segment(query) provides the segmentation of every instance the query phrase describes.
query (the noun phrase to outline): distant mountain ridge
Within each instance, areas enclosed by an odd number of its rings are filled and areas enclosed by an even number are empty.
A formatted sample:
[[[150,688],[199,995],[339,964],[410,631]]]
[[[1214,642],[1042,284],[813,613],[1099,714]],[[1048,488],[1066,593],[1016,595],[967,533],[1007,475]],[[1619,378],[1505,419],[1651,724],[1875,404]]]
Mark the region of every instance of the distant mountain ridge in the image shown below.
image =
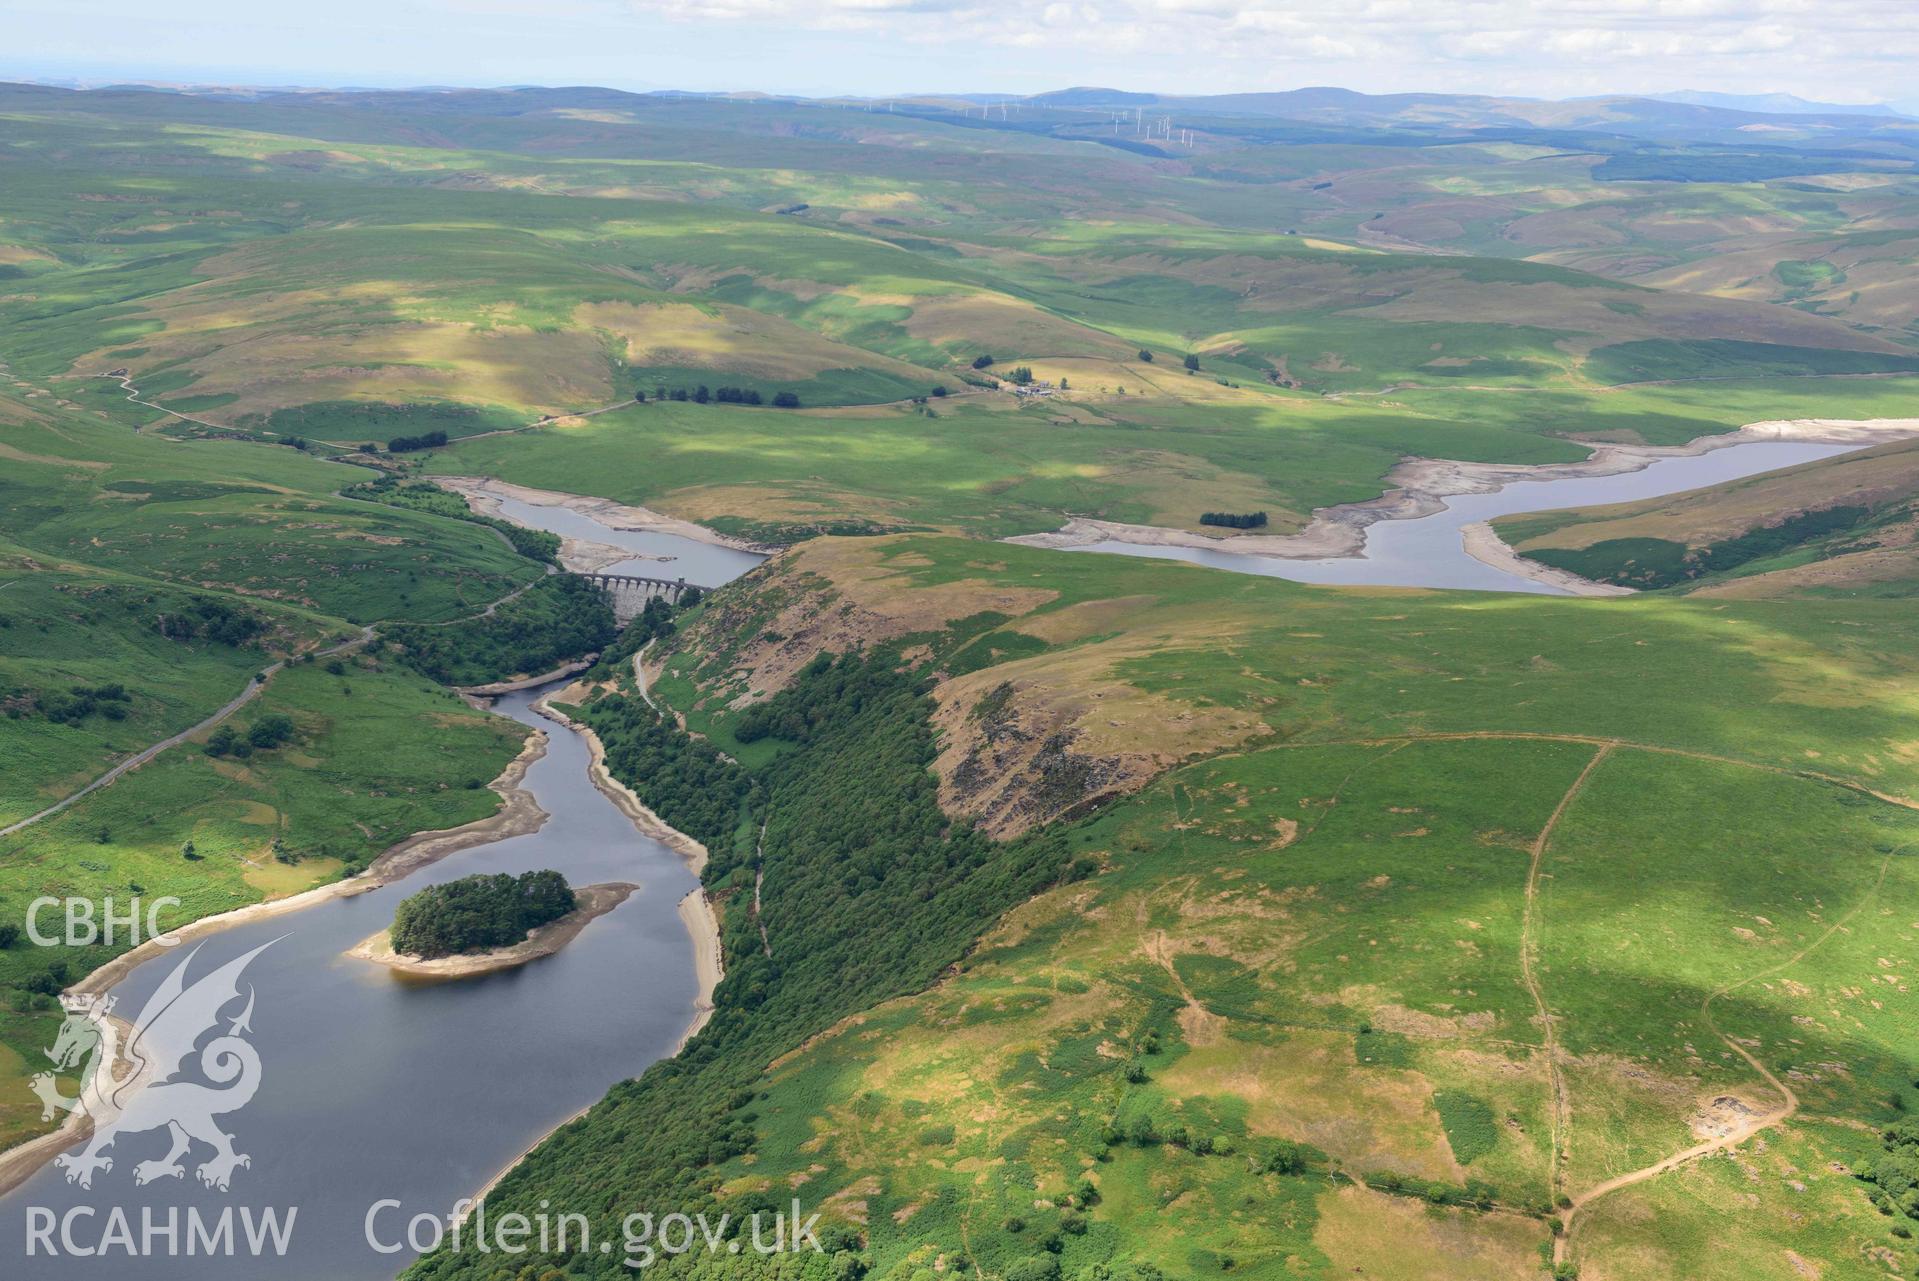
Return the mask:
[[[1666,141],[1752,142],[1751,134],[1786,127],[1825,137],[1840,131],[1883,138],[1897,136],[1914,118],[1887,104],[1826,104],[1783,93],[1737,95],[1700,91],[1553,99],[1428,92],[1374,94],[1333,86],[1205,95],[1164,94],[1099,86],[1076,86],[1029,95],[994,93],[911,93],[888,97],[845,96],[810,98],[745,90],[712,93],[674,89],[630,90],[585,85],[466,87],[330,88],[133,82],[81,87],[70,82],[28,81],[15,86],[24,91],[156,95],[221,100],[329,103],[361,109],[429,103],[433,112],[519,114],[531,111],[572,109],[629,110],[672,101],[763,102],[947,112],[991,111],[1005,121],[1007,110],[1052,113],[1056,124],[1091,113],[1180,115],[1182,126],[1207,128],[1203,120],[1239,116],[1265,130],[1269,122],[1338,129],[1441,131],[1603,131]],[[1107,145],[1153,150],[1149,142],[1118,140]],[[1040,127],[1036,118],[1023,116],[1023,129]]]
[[[1467,127],[1594,127],[1620,124],[1653,129],[1739,124],[1742,118],[1787,116],[1810,120],[1829,119],[1851,124],[1906,119],[1900,112],[1884,104],[1850,105],[1813,102],[1788,94],[1733,95],[1696,91],[1649,95],[1615,94],[1559,100],[1488,95],[1421,92],[1371,94],[1334,86],[1316,86],[1277,91],[1210,95],[1165,95],[1083,86],[1033,95],[1023,101],[1039,106],[1073,109],[1158,109],[1286,118],[1337,124],[1422,124]]]
[[[1905,113],[1885,103],[1861,104],[1841,104],[1808,100],[1789,93],[1731,94],[1707,91],[1679,91],[1646,95],[1651,100],[1720,108],[1762,114],[1808,115],[1831,114],[1883,117],[1903,117]]]

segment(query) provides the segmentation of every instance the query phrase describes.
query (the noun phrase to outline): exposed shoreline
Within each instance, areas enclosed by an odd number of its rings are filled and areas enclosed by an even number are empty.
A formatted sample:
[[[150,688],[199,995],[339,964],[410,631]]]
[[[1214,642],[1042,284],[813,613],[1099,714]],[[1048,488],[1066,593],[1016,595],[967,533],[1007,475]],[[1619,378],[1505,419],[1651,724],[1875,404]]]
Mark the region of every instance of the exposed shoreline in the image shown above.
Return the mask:
[[[0,1197],[23,1184],[56,1156],[93,1137],[96,1113],[111,1119],[117,1116],[119,1096],[130,1090],[136,1091],[144,1085],[150,1064],[124,1054],[135,1030],[124,1019],[96,1008],[89,1012],[89,1020],[101,1031],[101,1059],[92,1078],[82,1085],[80,1097],[87,1102],[85,1107],[68,1112],[58,1128],[0,1152]],[[102,1094],[99,1073],[103,1068],[111,1086]]]
[[[1385,477],[1390,487],[1375,499],[1318,509],[1303,530],[1285,535],[1244,534],[1220,539],[1168,527],[1129,524],[1073,517],[1057,531],[1010,537],[1005,542],[1049,548],[1079,548],[1110,540],[1144,546],[1177,546],[1231,554],[1290,559],[1363,558],[1366,527],[1383,520],[1418,519],[1444,510],[1448,497],[1491,493],[1514,482],[1596,478],[1640,471],[1663,459],[1698,456],[1723,448],[1768,441],[1856,445],[1860,448],[1919,436],[1919,418],[1850,420],[1812,419],[1755,421],[1729,433],[1698,437],[1680,446],[1596,444],[1588,458],[1574,463],[1534,465],[1474,463],[1440,459],[1409,459],[1395,466]],[[1517,573],[1502,562],[1486,561]]]
[[[576,675],[589,669],[598,658],[597,653],[589,653],[581,659],[564,663],[548,672],[506,681],[495,682],[474,686],[456,687],[459,693],[477,698],[488,698],[534,688]]]
[[[348,950],[345,955],[385,967],[405,978],[451,980],[479,976],[516,968],[555,954],[576,938],[592,921],[618,907],[640,887],[627,881],[589,885],[576,891],[576,909],[531,931],[522,942],[481,953],[456,955],[427,959],[397,953],[391,946],[388,930],[382,929]]]
[[[463,496],[475,512],[505,520],[499,499],[508,498],[539,506],[566,508],[614,530],[670,534],[714,546],[766,556],[780,550],[716,532],[694,522],[606,499],[537,489],[487,477],[441,476],[427,478]],[[597,542],[562,535],[561,562],[568,571],[587,573],[596,572],[621,561],[650,558],[643,554]]]
[[[675,850],[697,877],[707,863],[707,847],[666,824],[630,789],[613,777],[605,764],[604,745],[591,728],[551,706],[550,699],[568,690],[559,690],[534,702],[533,710],[580,733],[588,745],[590,754],[589,776],[592,782],[643,834]],[[677,911],[693,945],[697,988],[693,1018],[667,1058],[676,1057],[711,1018],[714,1008],[711,996],[724,975],[722,938],[716,906],[703,888],[697,888],[681,898]],[[455,1222],[463,1221],[524,1159],[559,1130],[586,1116],[601,1100],[594,1100],[537,1136],[481,1186],[455,1214]]]
[[[520,785],[528,768],[546,754],[546,732],[536,729],[520,752],[489,786],[505,802],[494,815],[454,828],[417,833],[388,848],[363,873],[280,899],[262,902],[196,920],[164,936],[175,943],[164,945],[152,939],[104,964],[68,989],[71,994],[102,995],[139,965],[186,942],[229,927],[269,919],[338,898],[353,897],[389,885],[460,850],[538,831],[548,816],[531,794]]]
[[[1637,594],[1633,588],[1594,581],[1568,571],[1550,566],[1523,556],[1501,539],[1490,523],[1481,521],[1460,526],[1463,550],[1475,560],[1508,574],[1558,589],[1574,596],[1591,597],[1613,597]]]
[[[592,728],[572,718],[550,704],[552,699],[574,687],[570,686],[536,701],[534,710],[570,728],[586,741],[590,755],[589,776],[594,784],[644,835],[667,846],[680,856],[697,878],[703,871],[710,854],[704,845],[666,823],[639,796],[612,775],[606,764],[604,745]],[[694,1018],[676,1046],[674,1056],[703,1028],[713,1013],[713,993],[724,976],[721,928],[716,906],[702,886],[682,897],[677,910],[693,945],[697,988]]]
[[[277,917],[340,898],[353,897],[386,886],[463,849],[537,831],[549,816],[521,784],[528,768],[546,754],[547,734],[536,728],[513,760],[489,786],[504,802],[494,814],[454,828],[415,833],[385,850],[362,873],[296,894],[200,918],[165,934],[168,944],[152,938],[98,967],[66,990],[68,995],[100,997],[142,964],[195,939],[232,927]],[[24,1182],[55,1157],[91,1135],[92,1120],[72,1114],[53,1132],[26,1140],[0,1153],[0,1195]],[[114,1098],[124,1095],[129,1081],[136,1087],[141,1083],[138,1076],[115,1081]],[[126,1028],[121,1024],[114,1045],[124,1045]]]
[[[594,784],[634,825],[642,834],[673,849],[697,877],[703,870],[710,855],[704,845],[667,824],[628,787],[612,776],[605,763],[604,745],[592,729],[555,707],[552,700],[574,688],[570,686],[537,700],[532,706],[534,711],[578,733],[587,743],[590,755],[589,776]]]

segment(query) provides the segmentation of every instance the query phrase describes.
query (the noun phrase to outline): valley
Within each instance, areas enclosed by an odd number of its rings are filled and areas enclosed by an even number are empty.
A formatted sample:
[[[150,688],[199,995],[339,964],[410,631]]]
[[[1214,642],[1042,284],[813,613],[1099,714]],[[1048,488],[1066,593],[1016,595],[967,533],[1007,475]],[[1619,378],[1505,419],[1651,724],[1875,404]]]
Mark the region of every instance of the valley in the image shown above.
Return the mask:
[[[623,1251],[371,1245],[362,1223],[375,1196],[441,1220],[484,1188],[486,1218],[563,1209],[615,1243],[632,1215],[819,1212],[820,1254],[670,1253],[651,1268],[688,1281],[1206,1281],[1338,1276],[1873,1281],[1919,1270],[1895,1138],[1919,1092],[1910,971],[1919,958],[1919,629],[1911,551],[1919,340],[1904,275],[1915,143],[1895,119],[1776,116],[1619,97],[1572,103],[1316,92],[1163,100],[1160,138],[1094,89],[1031,97],[999,117],[934,94],[880,112],[846,100],[547,89],[212,94],[0,84],[0,746],[0,928],[26,926],[38,898],[156,902],[213,964],[251,951],[261,1090],[229,1123],[255,1162],[228,1172],[242,1202],[301,1206],[296,1243],[271,1276],[563,1281],[633,1276]],[[473,873],[541,869],[626,896],[517,969],[419,985],[344,952],[378,943],[400,897]],[[18,927],[0,935],[0,1145],[55,1129],[33,1085],[78,993],[112,991],[129,1017],[175,962],[123,938],[47,947]],[[228,1190],[133,1174],[148,1135],[85,1188],[48,1164],[0,1199],[0,1253],[27,1252],[28,1208],[212,1206]],[[261,1276],[245,1258],[115,1260],[129,1277]],[[70,1277],[74,1259],[33,1257],[20,1276]]]

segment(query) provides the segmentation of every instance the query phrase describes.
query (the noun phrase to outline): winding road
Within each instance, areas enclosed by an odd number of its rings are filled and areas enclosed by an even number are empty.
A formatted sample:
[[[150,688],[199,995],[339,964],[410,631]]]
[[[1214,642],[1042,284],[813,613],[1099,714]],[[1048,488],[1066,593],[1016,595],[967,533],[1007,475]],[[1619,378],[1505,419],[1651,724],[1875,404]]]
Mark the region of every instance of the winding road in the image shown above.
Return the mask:
[[[289,660],[281,659],[263,668],[238,695],[205,719],[145,748],[45,809],[0,829],[0,839],[9,836],[61,812],[93,792],[109,785],[125,774],[147,763],[165,751],[216,727],[263,692],[274,675],[284,668]],[[332,657],[358,649],[373,639],[378,623],[362,627],[354,637],[312,654],[315,659]],[[537,578],[472,614],[429,626],[450,626],[492,616],[499,607],[513,600],[542,580]]]
[[[91,793],[109,785],[125,774],[147,763],[163,752],[215,727],[260,695],[273,676],[285,666],[287,659],[274,662],[253,677],[243,691],[207,718],[140,751],[49,807],[0,829],[0,837],[8,836],[61,812]],[[366,644],[373,637],[373,628],[369,625],[353,638],[314,654],[316,658],[338,655]]]

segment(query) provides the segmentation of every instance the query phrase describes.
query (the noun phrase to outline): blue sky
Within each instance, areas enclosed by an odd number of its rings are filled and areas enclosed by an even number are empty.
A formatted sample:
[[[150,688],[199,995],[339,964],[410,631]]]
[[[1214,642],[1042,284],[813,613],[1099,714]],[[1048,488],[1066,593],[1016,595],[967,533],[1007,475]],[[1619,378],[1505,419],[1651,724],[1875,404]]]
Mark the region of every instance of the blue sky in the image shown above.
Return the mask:
[[[1556,97],[1684,89],[1790,93],[1841,102],[1919,100],[1919,4],[1911,0],[1327,0],[1305,5],[1278,0],[594,0],[332,0],[296,5],[267,0],[5,0],[0,76],[314,85],[545,84],[884,95],[912,91],[1031,92],[1083,83],[1170,92],[1242,91],[1333,84],[1374,92],[1420,90]]]

